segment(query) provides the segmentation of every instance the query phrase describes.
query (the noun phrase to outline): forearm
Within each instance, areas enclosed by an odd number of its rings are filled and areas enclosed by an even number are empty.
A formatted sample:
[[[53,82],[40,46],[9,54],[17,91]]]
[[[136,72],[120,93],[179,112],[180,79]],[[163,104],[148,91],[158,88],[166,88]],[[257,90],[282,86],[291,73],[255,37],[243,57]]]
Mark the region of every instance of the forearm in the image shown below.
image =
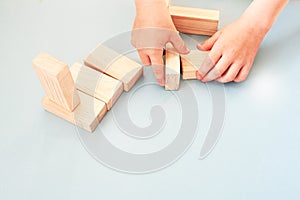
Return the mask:
[[[264,32],[267,33],[268,31],[272,26],[277,17],[281,11],[288,2],[288,0],[254,0],[250,5],[245,11],[241,17],[241,19],[245,19],[246,20],[255,26],[255,28],[259,29]]]

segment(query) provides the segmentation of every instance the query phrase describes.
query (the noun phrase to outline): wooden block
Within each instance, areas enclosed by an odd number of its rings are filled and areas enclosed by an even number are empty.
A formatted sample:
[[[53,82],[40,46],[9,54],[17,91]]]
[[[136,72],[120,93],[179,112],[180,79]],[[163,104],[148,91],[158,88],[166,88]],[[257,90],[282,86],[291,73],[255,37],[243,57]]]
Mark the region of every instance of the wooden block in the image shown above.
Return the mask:
[[[165,90],[177,90],[179,89],[180,79],[180,57],[179,55],[170,43],[169,42],[166,46],[165,65]]]
[[[106,113],[107,111],[105,103],[84,93],[80,91],[78,91],[79,97],[81,102],[75,110],[71,112],[58,105],[52,101],[47,97],[45,97],[42,101],[42,102],[44,109],[51,113],[60,117],[90,132],[93,132]]]
[[[196,79],[196,73],[203,64],[208,57],[208,51],[191,50],[189,54],[185,55],[181,55],[182,79]]]
[[[79,105],[80,101],[77,91],[76,91],[74,82],[68,66],[62,62],[49,55],[45,53],[40,53],[33,61],[32,63],[41,83],[48,98],[57,104],[61,106],[70,111],[72,111]]]
[[[123,91],[123,83],[115,79],[100,72],[83,65],[80,63],[74,63],[70,69],[77,89],[104,102],[105,102],[108,110],[110,110],[116,101]]]
[[[166,0],[167,7],[169,7],[171,5],[172,1],[173,0]]]
[[[134,61],[123,55],[122,55],[111,49],[102,45],[100,45],[87,56],[84,60],[85,64],[90,67],[94,69],[109,75],[119,80],[123,83],[125,91],[129,91],[133,87],[136,82],[141,76],[143,72],[142,67],[140,64]]]
[[[190,34],[213,35],[218,29],[219,15],[219,11],[215,10],[212,10],[193,8],[174,6],[170,6],[169,10],[173,21],[176,28],[179,32]]]
[[[182,79],[186,80],[195,79],[196,79],[196,74],[197,70],[195,68],[188,66],[184,69],[187,71],[182,71]],[[182,67],[183,69],[185,68],[183,67]]]

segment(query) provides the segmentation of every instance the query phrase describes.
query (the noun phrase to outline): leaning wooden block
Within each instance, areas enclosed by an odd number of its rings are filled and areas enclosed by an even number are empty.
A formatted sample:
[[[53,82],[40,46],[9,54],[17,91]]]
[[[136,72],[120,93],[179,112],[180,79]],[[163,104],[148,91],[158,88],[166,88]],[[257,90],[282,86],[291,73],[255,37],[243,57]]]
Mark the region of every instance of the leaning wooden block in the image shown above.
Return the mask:
[[[215,10],[212,10],[193,8],[174,6],[170,6],[169,10],[173,21],[175,26],[178,31],[183,33],[192,34],[213,35],[218,29],[219,15],[219,11]]]
[[[32,63],[42,85],[45,91],[48,98],[57,104],[61,106],[70,111],[72,111],[78,106],[80,102],[78,94],[75,88],[74,82],[68,66],[62,62],[49,55],[45,53],[40,53],[33,61]]]
[[[133,87],[136,82],[141,76],[143,72],[142,70],[142,66],[138,63],[134,61],[123,55],[122,55],[111,49],[102,45],[100,45],[89,54],[84,60],[85,64],[90,67],[94,69],[109,75],[119,80],[123,83],[125,91],[129,91]]]
[[[179,89],[180,79],[180,57],[179,55],[170,43],[169,42],[166,46],[165,65],[165,89],[168,90],[177,90]]]
[[[208,51],[191,50],[191,51],[189,54],[185,55],[181,55],[182,79],[196,79],[196,73],[200,68],[204,64],[209,60],[208,53]]]
[[[116,101],[123,91],[123,83],[115,79],[100,72],[83,65],[80,63],[74,63],[70,69],[77,89],[104,102],[106,103],[108,111],[109,110],[110,110]]]
[[[81,102],[75,110],[71,112],[58,105],[47,97],[45,97],[42,101],[43,106],[45,110],[66,120],[90,132],[93,132],[96,128],[106,113],[107,111],[105,103],[84,93],[80,91],[78,91],[78,92]]]

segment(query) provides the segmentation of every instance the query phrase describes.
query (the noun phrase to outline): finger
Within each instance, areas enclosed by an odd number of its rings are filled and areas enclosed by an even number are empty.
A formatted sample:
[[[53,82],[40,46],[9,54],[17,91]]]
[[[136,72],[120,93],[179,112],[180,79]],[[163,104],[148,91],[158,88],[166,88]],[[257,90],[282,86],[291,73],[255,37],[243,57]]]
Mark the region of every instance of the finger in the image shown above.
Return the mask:
[[[209,72],[203,77],[202,81],[204,82],[208,82],[216,79],[222,76],[222,75],[228,68],[231,65],[232,61],[227,57],[223,56]]]
[[[220,78],[216,79],[216,81],[223,83],[227,83],[233,81],[234,81],[234,80],[242,67],[240,64],[233,63],[235,64],[232,64]]]
[[[153,50],[153,51],[150,55],[149,54],[152,65],[152,68],[155,76],[160,86],[164,86],[165,84],[165,75],[163,59],[162,58],[163,50]]]
[[[218,32],[217,32],[211,37],[202,43],[197,45],[197,47],[199,50],[203,50],[207,51],[212,49],[213,46],[218,39],[221,33],[219,30]]]
[[[138,50],[138,53],[142,63],[143,63],[144,66],[148,66],[151,65],[151,61],[148,55],[146,50]]]
[[[247,65],[243,67],[242,67],[238,74],[234,80],[234,82],[241,82],[245,80],[246,80],[247,77],[249,73],[251,66],[247,66]]]
[[[174,31],[173,31],[170,37],[170,41],[173,46],[178,53],[183,54],[188,54],[190,51],[188,47],[186,46],[184,42],[180,36],[178,32]]]
[[[217,51],[210,51],[204,59],[200,66],[198,70],[199,76],[202,77],[202,80],[211,69],[214,68],[215,64],[219,61],[221,57],[221,53]]]
[[[202,78],[198,71],[197,70],[196,74],[196,78],[199,80],[202,80],[203,76]]]

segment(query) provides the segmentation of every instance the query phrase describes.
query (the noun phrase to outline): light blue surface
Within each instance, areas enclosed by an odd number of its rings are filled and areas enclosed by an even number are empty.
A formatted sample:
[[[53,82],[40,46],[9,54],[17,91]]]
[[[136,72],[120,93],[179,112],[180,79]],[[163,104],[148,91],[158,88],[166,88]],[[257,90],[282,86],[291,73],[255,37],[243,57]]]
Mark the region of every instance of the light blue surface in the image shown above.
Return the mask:
[[[211,154],[205,160],[198,160],[200,152],[212,116],[211,101],[206,85],[197,81],[187,82],[193,89],[198,100],[199,117],[198,134],[193,143],[183,157],[166,169],[154,173],[142,175],[133,175],[117,172],[100,164],[83,147],[74,126],[44,111],[40,103],[44,93],[31,65],[31,60],[41,51],[46,51],[69,64],[82,60],[85,55],[99,43],[103,42],[120,33],[130,31],[134,17],[134,5],[132,0],[88,0],[84,1],[34,0],[23,1],[13,0],[1,0],[0,5],[0,65],[1,116],[0,137],[0,199],[162,199],[229,199],[233,200],[248,199],[299,199],[300,161],[299,107],[300,93],[300,60],[299,56],[300,36],[300,2],[290,2],[279,17],[273,28],[266,37],[259,51],[254,65],[247,81],[239,84],[231,83],[225,85],[226,95],[226,118],[222,137]],[[149,124],[149,110],[155,104],[162,104],[166,107],[168,121],[162,134],[148,141],[137,141],[122,134],[114,124],[112,112],[109,112],[99,127],[114,145],[129,152],[138,153],[147,153],[159,150],[173,140],[181,118],[176,117],[180,110],[172,94],[156,86],[151,86],[139,90],[133,97],[129,107],[131,119],[140,126]],[[174,0],[173,4],[217,9],[221,11],[220,28],[239,17],[250,1],[226,0],[205,1],[201,0]],[[202,42],[206,37],[192,37]],[[131,56],[138,60],[136,53]]]

